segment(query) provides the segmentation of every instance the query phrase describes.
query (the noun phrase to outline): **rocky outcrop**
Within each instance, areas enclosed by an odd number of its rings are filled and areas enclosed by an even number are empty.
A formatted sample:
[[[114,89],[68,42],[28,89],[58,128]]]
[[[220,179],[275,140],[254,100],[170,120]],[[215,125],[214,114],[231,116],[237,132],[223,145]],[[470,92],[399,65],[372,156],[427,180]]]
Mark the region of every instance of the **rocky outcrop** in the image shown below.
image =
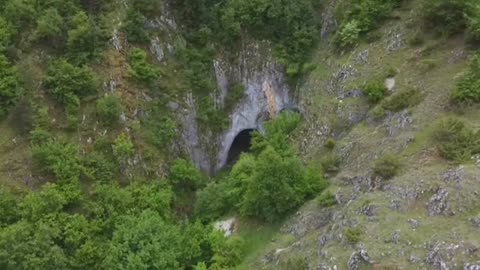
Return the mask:
[[[280,66],[275,63],[270,57],[263,55],[266,52],[260,52],[263,45],[251,44],[244,49],[239,55],[239,60],[237,65],[231,65],[220,60],[214,61],[214,66],[216,75],[218,90],[217,103],[222,106],[229,90],[228,87],[234,83],[241,83],[245,89],[245,95],[230,115],[230,128],[218,137],[218,149],[217,160],[215,166],[216,171],[221,169],[226,163],[231,145],[235,138],[241,131],[249,129],[258,130],[262,130],[262,121],[269,118],[273,117],[284,109],[293,107],[285,77]]]
[[[206,149],[205,144],[202,140],[197,122],[197,114],[195,105],[195,101],[192,94],[188,94],[185,99],[186,106],[180,114],[179,112],[180,117],[181,129],[181,136],[185,145],[186,150],[190,157],[193,163],[201,170],[205,172],[211,172],[211,160],[208,154],[208,150]]]
[[[208,134],[200,134],[196,122],[195,101],[191,96],[187,101],[188,108],[182,113],[183,139],[190,157],[194,164],[203,171],[209,173],[214,173],[226,165],[230,148],[236,136],[244,130],[262,130],[262,122],[267,119],[272,118],[284,109],[295,108],[289,94],[289,89],[281,66],[277,64],[269,54],[268,44],[258,44],[254,43],[245,46],[238,54],[238,60],[234,63],[219,58],[212,62],[217,84],[217,93],[212,97],[219,108],[224,107],[225,100],[232,85],[239,84],[243,85],[245,90],[244,96],[235,106],[229,115],[230,124],[228,129],[223,133],[218,135]]]
[[[352,253],[348,261],[348,270],[355,270],[359,269],[361,263],[366,263],[370,264],[371,263],[370,258],[367,251],[362,249],[362,250]]]
[[[431,216],[440,215],[444,215],[448,214],[449,210],[448,199],[448,191],[444,189],[439,189],[430,199],[427,205],[428,215]]]

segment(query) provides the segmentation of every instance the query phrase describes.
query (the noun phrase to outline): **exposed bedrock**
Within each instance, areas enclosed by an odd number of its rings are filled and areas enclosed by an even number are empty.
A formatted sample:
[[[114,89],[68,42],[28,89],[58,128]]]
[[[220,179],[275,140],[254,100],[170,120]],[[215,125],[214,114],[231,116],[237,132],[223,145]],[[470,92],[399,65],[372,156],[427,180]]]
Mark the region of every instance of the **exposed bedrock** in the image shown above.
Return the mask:
[[[262,122],[267,119],[273,117],[283,110],[295,108],[293,101],[290,97],[288,87],[284,75],[280,66],[269,60],[261,61],[260,58],[265,59],[265,56],[260,53],[258,47],[255,46],[245,51],[240,54],[240,62],[236,65],[231,65],[221,61],[215,61],[214,64],[219,94],[217,98],[217,103],[222,106],[225,98],[228,94],[230,86],[235,83],[241,83],[245,89],[245,95],[229,116],[230,121],[230,125],[228,130],[219,136],[218,141],[218,147],[217,160],[215,166],[215,172],[227,165],[229,152],[236,137],[246,130],[257,130],[262,131]]]

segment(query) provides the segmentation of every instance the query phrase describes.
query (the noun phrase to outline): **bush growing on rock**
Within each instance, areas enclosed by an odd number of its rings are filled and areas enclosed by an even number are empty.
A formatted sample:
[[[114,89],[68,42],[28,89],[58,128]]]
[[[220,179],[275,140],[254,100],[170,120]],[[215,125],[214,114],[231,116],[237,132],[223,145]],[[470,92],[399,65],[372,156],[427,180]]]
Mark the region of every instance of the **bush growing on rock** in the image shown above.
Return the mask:
[[[360,29],[357,20],[353,20],[340,27],[342,28],[335,34],[333,41],[334,45],[339,49],[341,50],[348,49],[353,47],[358,43],[360,36],[361,29]]]
[[[423,6],[423,15],[424,21],[429,28],[447,34],[452,34],[462,32],[465,28],[467,23],[464,14],[467,8],[469,0],[425,0]]]
[[[436,126],[433,133],[433,137],[441,154],[445,159],[460,162],[470,159],[472,155],[480,153],[480,132],[475,132],[462,121],[456,118],[449,117],[441,120]]]
[[[129,72],[133,78],[141,82],[149,84],[153,83],[157,79],[159,78],[160,74],[160,70],[149,63],[148,62],[148,58],[146,52],[138,48],[134,48],[129,51],[128,56],[128,60],[130,68]]]
[[[480,56],[475,56],[470,65],[469,69],[458,78],[457,84],[455,89],[452,93],[451,98],[454,103],[461,105],[467,104],[480,103]]]
[[[409,89],[407,90],[399,91],[383,101],[381,105],[384,109],[389,111],[396,112],[400,111],[407,108],[412,107],[418,104],[422,101],[422,95],[418,90],[414,89]]]
[[[359,228],[347,228],[344,233],[345,239],[347,242],[348,243],[353,245],[358,243],[361,239],[362,234],[362,230]]]
[[[379,102],[384,98],[387,93],[387,89],[382,81],[373,81],[363,86],[363,91],[367,98],[370,103],[375,104]]]
[[[392,154],[387,154],[376,160],[373,167],[373,171],[376,176],[379,176],[385,179],[388,179],[393,177],[397,175],[401,167],[401,163],[399,158],[396,156]]]
[[[323,192],[317,197],[317,201],[320,206],[325,207],[329,207],[335,205],[337,202],[335,196],[329,191],[327,190]]]
[[[97,101],[96,108],[96,113],[100,120],[104,123],[111,126],[116,124],[119,120],[120,115],[123,109],[120,98],[115,95],[111,95],[102,98]]]
[[[340,157],[337,154],[333,153],[329,153],[327,154],[321,158],[320,163],[320,164],[322,168],[325,173],[334,174],[338,173],[340,170],[340,166],[342,161]]]
[[[56,100],[65,105],[74,101],[72,101],[76,96],[83,97],[90,95],[95,94],[97,90],[97,82],[93,71],[87,67],[78,67],[71,64],[64,59],[57,60],[49,65],[45,82],[46,86]]]

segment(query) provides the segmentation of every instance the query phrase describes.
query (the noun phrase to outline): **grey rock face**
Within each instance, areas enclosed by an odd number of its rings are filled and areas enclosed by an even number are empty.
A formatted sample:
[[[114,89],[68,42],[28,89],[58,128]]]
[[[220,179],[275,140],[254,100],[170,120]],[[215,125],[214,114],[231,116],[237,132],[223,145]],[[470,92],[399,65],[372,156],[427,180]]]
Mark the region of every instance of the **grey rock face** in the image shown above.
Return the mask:
[[[164,52],[161,46],[160,41],[158,37],[155,38],[151,40],[150,49],[151,53],[154,55],[157,60],[157,61],[162,62],[162,61],[164,58]]]
[[[362,262],[368,263],[370,264],[371,263],[370,258],[367,251],[362,249],[362,250],[352,253],[348,261],[348,270],[357,270]]]
[[[280,71],[280,67],[274,63],[268,61],[255,65],[249,63],[251,57],[257,53],[254,48],[252,56],[252,51],[241,53],[239,66],[232,67],[228,67],[220,61],[216,61],[214,65],[219,92],[219,96],[216,101],[221,105],[228,92],[227,86],[229,85],[227,78],[232,78],[242,83],[245,88],[245,96],[236,107],[230,116],[230,129],[221,135],[218,141],[219,148],[215,169],[219,170],[225,165],[231,145],[237,135],[242,131],[248,129],[262,130],[262,120],[266,117],[273,117],[284,109],[292,107],[293,103],[289,95],[289,90],[283,72]],[[231,74],[229,77],[227,73]]]
[[[444,261],[440,253],[440,245],[438,244],[432,244],[430,247],[425,261],[436,269],[443,270],[448,270],[450,269]]]
[[[463,166],[458,166],[460,167],[449,170],[442,175],[443,180],[447,182],[454,182],[458,183],[463,182],[463,181],[465,177],[465,172]]]
[[[118,30],[116,29],[115,29],[112,36],[111,41],[114,48],[118,51],[122,50],[123,48],[122,43],[120,39]]]
[[[359,211],[360,213],[365,215],[369,217],[376,216],[377,212],[377,206],[370,204],[363,206]]]
[[[480,270],[480,264],[467,264],[464,266],[464,270]]]
[[[322,26],[320,35],[321,39],[326,39],[333,33],[334,33],[338,26],[338,24],[334,14],[336,8],[335,1],[332,1],[330,5],[326,8],[321,17],[322,17]]]
[[[285,227],[281,229],[282,232],[291,234],[298,238],[304,236],[308,232],[319,228],[326,225],[330,220],[332,215],[330,211],[323,211],[319,212],[297,212],[294,219],[296,221],[292,224],[290,224]]]
[[[396,230],[392,232],[390,236],[386,241],[386,243],[389,243],[398,244],[400,237],[400,230]]]
[[[448,200],[448,191],[444,189],[440,189],[432,196],[427,204],[427,208],[428,214],[429,216],[442,215],[446,215],[449,209]]]
[[[186,147],[185,147],[193,163],[201,170],[210,174],[211,170],[211,163],[209,155],[208,157],[208,152],[201,140],[199,129],[197,122],[197,114],[195,106],[195,101],[192,94],[188,94],[185,99],[187,106],[180,115],[181,125],[181,135]]]
[[[187,99],[188,108],[182,115],[183,138],[193,163],[205,172],[213,173],[224,167],[227,161],[230,148],[236,136],[242,131],[251,129],[262,131],[262,121],[273,117],[285,109],[295,107],[289,95],[289,90],[281,67],[264,55],[264,51],[260,52],[261,44],[251,44],[239,53],[237,64],[233,65],[217,58],[213,63],[217,84],[217,93],[212,97],[219,108],[223,107],[225,98],[227,97],[230,86],[236,83],[242,84],[245,89],[244,96],[229,115],[230,123],[228,130],[217,136],[210,134],[200,134],[196,122],[195,101],[192,96]],[[216,145],[216,157],[211,155],[207,148],[212,150],[212,145]]]
[[[469,220],[472,224],[474,226],[478,228],[480,228],[480,216],[472,218],[469,219]]]
[[[404,111],[397,113],[391,114],[393,113],[389,113],[384,121],[384,125],[386,129],[389,136],[394,136],[400,132],[402,130],[410,126],[413,122],[413,120],[408,111],[409,110],[404,110]]]
[[[412,229],[416,229],[420,226],[420,222],[418,220],[412,219],[408,219],[408,223],[409,223]]]

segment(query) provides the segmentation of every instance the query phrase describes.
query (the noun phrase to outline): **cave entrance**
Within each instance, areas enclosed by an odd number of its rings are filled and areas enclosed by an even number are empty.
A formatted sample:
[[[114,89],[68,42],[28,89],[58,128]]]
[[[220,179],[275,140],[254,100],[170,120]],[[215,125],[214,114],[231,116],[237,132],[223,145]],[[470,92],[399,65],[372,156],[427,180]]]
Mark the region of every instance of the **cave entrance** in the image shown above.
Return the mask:
[[[246,129],[242,131],[235,137],[235,138],[230,147],[230,149],[228,153],[226,166],[231,167],[239,160],[241,153],[249,152],[250,150],[251,145],[252,141],[252,133],[257,130],[253,129]]]

